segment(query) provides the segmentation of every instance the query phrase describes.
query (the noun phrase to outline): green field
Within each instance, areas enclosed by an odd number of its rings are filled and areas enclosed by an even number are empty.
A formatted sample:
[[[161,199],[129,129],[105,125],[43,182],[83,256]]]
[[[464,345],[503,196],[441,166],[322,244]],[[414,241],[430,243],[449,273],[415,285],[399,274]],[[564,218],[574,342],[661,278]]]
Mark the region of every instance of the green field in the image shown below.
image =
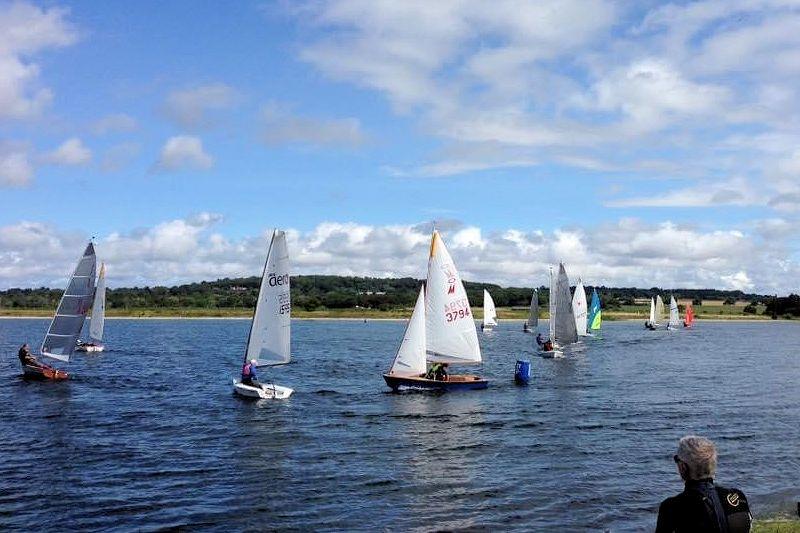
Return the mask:
[[[800,520],[788,519],[770,519],[768,520],[757,520],[753,522],[752,533],[800,533]]]

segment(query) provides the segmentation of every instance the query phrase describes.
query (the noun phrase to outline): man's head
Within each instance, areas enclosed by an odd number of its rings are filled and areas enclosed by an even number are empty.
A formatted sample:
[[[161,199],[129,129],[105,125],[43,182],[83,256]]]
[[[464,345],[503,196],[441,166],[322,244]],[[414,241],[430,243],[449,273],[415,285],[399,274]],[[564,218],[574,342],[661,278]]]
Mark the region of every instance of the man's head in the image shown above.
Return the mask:
[[[250,362],[251,365],[256,366],[257,364],[257,360],[255,359],[251,359]]]
[[[700,480],[714,477],[716,469],[717,459],[717,453],[716,448],[712,441],[703,437],[691,435],[680,439],[677,452],[674,458],[681,476],[685,480]]]

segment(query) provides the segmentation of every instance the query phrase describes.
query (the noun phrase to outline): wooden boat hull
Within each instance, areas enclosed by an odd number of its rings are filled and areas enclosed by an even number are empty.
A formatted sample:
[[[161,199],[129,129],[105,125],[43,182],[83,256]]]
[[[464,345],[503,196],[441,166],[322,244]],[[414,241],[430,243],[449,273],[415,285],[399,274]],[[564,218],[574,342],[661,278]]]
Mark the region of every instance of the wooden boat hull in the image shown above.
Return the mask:
[[[427,379],[423,376],[402,376],[387,374],[383,375],[386,384],[396,392],[402,389],[410,390],[441,391],[473,390],[486,389],[489,381],[474,375],[449,375],[447,381],[442,381]]]
[[[233,381],[234,393],[243,397],[257,399],[288,399],[294,391],[290,388],[272,384],[261,384],[261,387],[247,385],[235,380]]]
[[[63,380],[69,378],[69,374],[64,371],[49,367],[43,367],[28,365],[23,365],[24,376],[26,379],[45,380]]]

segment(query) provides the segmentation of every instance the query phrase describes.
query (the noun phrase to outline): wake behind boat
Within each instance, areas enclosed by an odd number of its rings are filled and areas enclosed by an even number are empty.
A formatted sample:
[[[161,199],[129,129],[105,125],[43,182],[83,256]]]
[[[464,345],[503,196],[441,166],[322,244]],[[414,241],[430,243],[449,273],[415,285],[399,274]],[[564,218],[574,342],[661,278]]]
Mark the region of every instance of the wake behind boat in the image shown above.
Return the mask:
[[[106,298],[105,283],[105,265],[101,263],[101,267],[98,275],[91,315],[89,331],[91,339],[87,342],[77,341],[76,351],[89,352],[102,352],[105,348],[102,341],[104,330],[105,302]]]
[[[464,374],[448,375],[447,364],[481,364],[481,355],[477,337],[477,332],[464,286],[449,254],[438,232],[434,230],[431,243],[426,284],[421,287],[413,312],[390,370],[383,375],[385,382],[393,391],[408,390],[445,391],[485,389],[489,381],[476,375]],[[426,372],[426,362],[432,363],[432,367]]]
[[[67,285],[41,346],[40,352],[42,356],[64,362],[69,362],[84,323],[94,292],[96,265],[96,257],[93,244],[90,242],[85,249]],[[68,373],[37,361],[32,357],[22,365],[25,378],[52,380],[68,379]]]
[[[243,361],[243,374],[241,380],[233,380],[234,393],[243,397],[259,399],[285,399],[291,396],[293,389],[270,383],[260,383],[256,377],[256,368],[284,364],[291,360],[290,349],[291,308],[289,265],[285,232],[275,230],[271,238],[261,282],[258,298],[251,325]]]

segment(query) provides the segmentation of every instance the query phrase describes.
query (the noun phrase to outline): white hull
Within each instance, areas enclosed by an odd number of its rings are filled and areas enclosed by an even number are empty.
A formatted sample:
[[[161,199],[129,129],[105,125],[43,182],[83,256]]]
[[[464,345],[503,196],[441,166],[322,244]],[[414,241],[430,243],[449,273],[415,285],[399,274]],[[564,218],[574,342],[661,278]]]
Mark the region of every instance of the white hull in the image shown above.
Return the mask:
[[[246,385],[234,380],[234,392],[241,396],[250,398],[269,399],[288,399],[294,391],[290,388],[272,384],[262,384],[260,388],[254,386]]]
[[[565,356],[564,355],[563,351],[559,350],[551,350],[549,351],[541,351],[540,350],[539,355],[544,358],[562,358]]]
[[[75,351],[82,352],[104,352],[104,345],[78,345],[75,349]]]

